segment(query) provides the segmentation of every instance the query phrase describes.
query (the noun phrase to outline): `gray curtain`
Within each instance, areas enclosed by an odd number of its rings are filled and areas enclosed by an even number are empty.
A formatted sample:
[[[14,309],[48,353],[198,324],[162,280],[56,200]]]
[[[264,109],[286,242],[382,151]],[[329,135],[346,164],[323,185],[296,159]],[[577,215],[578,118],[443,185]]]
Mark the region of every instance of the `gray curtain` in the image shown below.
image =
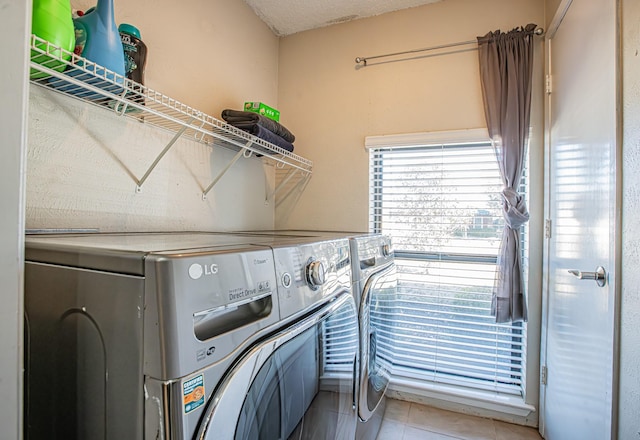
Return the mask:
[[[530,24],[523,28],[517,28],[507,33],[495,31],[478,38],[480,73],[486,121],[501,173],[504,186],[502,193],[504,219],[506,223],[499,252],[492,302],[492,313],[498,323],[527,320],[526,298],[524,294],[520,253],[520,227],[530,219],[524,198],[518,191],[528,142],[530,114],[533,50],[532,39],[536,24]]]

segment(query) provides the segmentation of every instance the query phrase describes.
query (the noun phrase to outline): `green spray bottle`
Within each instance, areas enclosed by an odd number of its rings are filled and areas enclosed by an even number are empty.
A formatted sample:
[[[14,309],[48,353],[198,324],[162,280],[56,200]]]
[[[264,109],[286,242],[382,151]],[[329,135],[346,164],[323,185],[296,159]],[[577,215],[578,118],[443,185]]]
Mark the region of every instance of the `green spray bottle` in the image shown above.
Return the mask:
[[[36,62],[57,71],[63,71],[65,68],[65,63],[55,59],[54,57],[68,61],[70,58],[75,46],[75,35],[70,2],[69,0],[33,0],[32,15],[32,34],[49,42],[53,45],[65,50],[66,52],[61,51],[57,49],[50,49],[48,52],[55,56],[53,57],[42,55],[36,50],[31,50],[31,57]],[[30,74],[30,78],[35,79],[48,77],[49,75],[31,68]],[[46,43],[36,41],[35,47],[46,51]]]

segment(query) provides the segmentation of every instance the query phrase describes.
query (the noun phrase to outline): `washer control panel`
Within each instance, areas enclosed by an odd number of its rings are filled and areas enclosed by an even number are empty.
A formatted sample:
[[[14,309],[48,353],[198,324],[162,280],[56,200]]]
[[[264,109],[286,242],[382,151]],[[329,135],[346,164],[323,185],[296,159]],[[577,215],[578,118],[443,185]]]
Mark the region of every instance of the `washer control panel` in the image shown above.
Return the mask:
[[[284,319],[307,310],[335,295],[341,290],[350,290],[351,271],[350,266],[349,241],[345,238],[288,246],[284,245],[273,248],[278,284],[278,293],[280,313],[280,319]]]

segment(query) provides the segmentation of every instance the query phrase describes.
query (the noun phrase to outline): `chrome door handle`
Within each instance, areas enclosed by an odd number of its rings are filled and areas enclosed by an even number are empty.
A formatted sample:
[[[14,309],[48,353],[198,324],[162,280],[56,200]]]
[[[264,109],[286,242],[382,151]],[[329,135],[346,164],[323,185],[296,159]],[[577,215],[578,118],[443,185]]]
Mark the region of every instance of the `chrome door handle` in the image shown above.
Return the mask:
[[[605,270],[602,266],[598,266],[595,272],[584,272],[577,270],[572,269],[567,271],[581,280],[595,280],[599,287],[603,287],[606,283],[606,277],[607,275]]]

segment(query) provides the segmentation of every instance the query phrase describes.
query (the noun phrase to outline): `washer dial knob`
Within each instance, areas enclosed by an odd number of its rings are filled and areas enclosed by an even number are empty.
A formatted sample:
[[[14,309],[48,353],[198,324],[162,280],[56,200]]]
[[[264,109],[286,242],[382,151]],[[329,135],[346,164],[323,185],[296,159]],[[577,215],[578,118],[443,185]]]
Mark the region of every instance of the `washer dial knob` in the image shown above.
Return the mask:
[[[385,258],[386,257],[390,256],[391,252],[391,250],[389,244],[384,244],[382,247],[382,254]]]
[[[305,269],[305,273],[307,282],[311,288],[315,290],[320,286],[325,283],[325,270],[324,266],[322,262],[318,260],[311,260],[307,265]]]
[[[282,279],[282,285],[286,288],[292,287],[291,286],[292,282],[292,278],[290,274],[286,272],[282,275],[281,281]]]

